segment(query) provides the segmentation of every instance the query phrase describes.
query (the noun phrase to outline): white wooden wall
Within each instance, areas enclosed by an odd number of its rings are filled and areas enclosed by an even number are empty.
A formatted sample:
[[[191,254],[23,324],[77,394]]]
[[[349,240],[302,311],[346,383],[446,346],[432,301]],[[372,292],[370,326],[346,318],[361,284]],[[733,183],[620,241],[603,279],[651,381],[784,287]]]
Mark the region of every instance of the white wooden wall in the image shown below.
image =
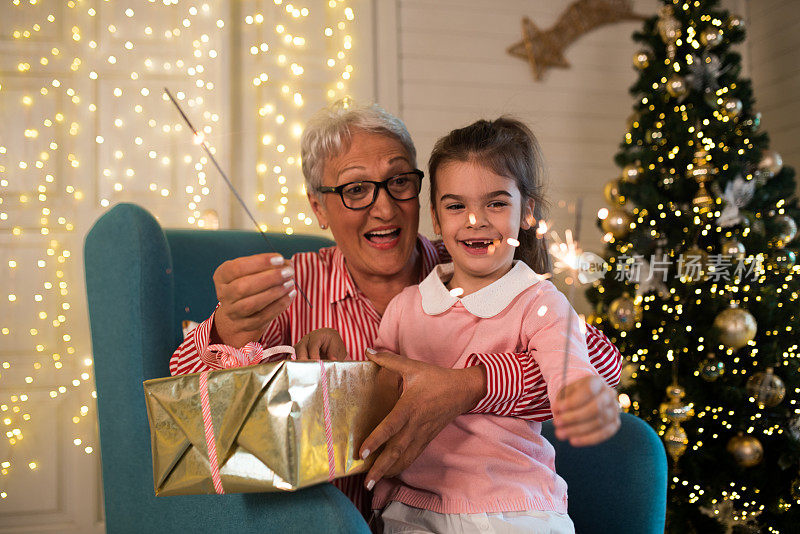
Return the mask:
[[[268,63],[272,79],[292,80],[266,56],[249,54],[250,47],[275,37],[266,29],[275,23],[271,0],[237,2],[180,0],[176,5],[155,9],[149,1],[84,0],[78,10],[40,0],[23,20],[15,7],[5,7],[0,22],[0,141],[8,153],[0,153],[1,211],[8,215],[0,220],[0,327],[10,327],[10,335],[0,334],[0,403],[22,391],[30,395],[23,408],[33,416],[22,443],[12,446],[0,438],[0,463],[9,457],[16,472],[0,478],[0,489],[9,495],[0,501],[0,533],[40,532],[103,532],[102,499],[97,452],[85,454],[87,443],[97,448],[91,378],[73,386],[71,380],[86,370],[82,360],[92,355],[83,294],[81,250],[85,232],[105,208],[99,202],[135,201],[160,215],[163,225],[188,226],[187,185],[199,190],[196,147],[159,129],[165,123],[175,123],[154,95],[141,96],[141,84],[130,79],[131,65],[151,56],[157,67],[140,70],[154,90],[164,84],[206,100],[192,111],[195,117],[208,109],[220,118],[197,120],[215,127],[209,138],[259,218],[274,228],[284,225],[271,202],[257,203],[256,194],[265,191],[274,202],[280,190],[274,176],[258,174],[256,164],[298,153],[290,128],[323,104],[330,73],[313,67],[331,51],[307,51],[302,55],[308,80],[302,87],[306,105],[285,115],[285,126],[277,127],[273,117],[258,118],[257,109],[271,98],[282,107],[280,98],[253,87],[251,77]],[[582,244],[589,249],[601,249],[593,217],[602,205],[602,186],[620,173],[613,162],[633,101],[626,91],[636,77],[630,58],[637,47],[630,38],[639,22],[625,22],[588,33],[566,52],[571,69],[550,69],[539,83],[534,81],[527,63],[506,54],[506,48],[521,39],[521,17],[528,16],[542,28],[548,28],[570,2],[566,0],[350,0],[356,15],[350,61],[356,68],[347,91],[360,100],[375,100],[405,119],[418,147],[420,168],[425,168],[432,144],[441,135],[478,118],[510,113],[530,123],[543,145],[549,171],[552,217],[559,232],[575,223],[565,204],[583,197]],[[747,17],[749,39],[741,48],[772,143],[789,165],[800,166],[798,135],[799,38],[794,30],[800,16],[800,3],[790,0],[726,0],[723,5]],[[208,32],[220,60],[206,62],[205,80],[214,82],[215,90],[199,92],[184,69],[175,69],[175,58],[191,52],[191,41],[163,37],[163,28],[179,25],[189,7],[210,4],[210,18],[192,18],[193,30]],[[99,55],[117,54],[121,62],[100,64],[98,81],[89,80],[85,70],[71,71],[69,61],[54,60],[50,49],[74,50],[71,29],[76,24],[84,28],[83,39],[97,39]],[[47,163],[57,181],[42,182],[42,173],[19,169],[18,161],[33,163],[52,132],[39,124],[63,110],[82,127],[75,136],[62,124],[55,135],[63,151]],[[210,167],[206,174],[210,191],[199,205],[218,211],[222,227],[249,227]],[[304,208],[298,168],[284,165],[289,191],[287,209],[293,216]],[[56,19],[28,41],[11,39],[12,32],[41,20],[52,10]],[[48,236],[39,234],[42,205],[36,202],[40,186],[46,186],[52,222]],[[99,107],[96,113],[70,103],[66,89],[71,86]],[[275,154],[276,144],[260,144],[261,133],[268,130],[285,141],[287,153]],[[242,23],[243,17],[261,9],[269,18],[262,28]],[[329,23],[320,11],[328,1],[307,2],[314,24]],[[67,281],[68,295],[41,289],[47,281]],[[652,14],[659,4],[654,0],[635,0],[637,12]],[[236,16],[238,35],[215,29],[218,17],[229,23]],[[116,117],[144,133],[141,147],[130,130],[114,126]],[[37,337],[28,334],[40,311],[48,315]],[[43,327],[58,314],[67,315],[62,330]],[[135,24],[118,24],[129,6],[136,10]],[[38,125],[38,141],[22,136],[27,124]],[[65,158],[68,151],[81,155],[81,167],[73,168]],[[296,232],[317,232],[316,226],[293,221]],[[421,230],[432,234],[425,200]],[[19,105],[25,93],[38,98],[35,107]],[[17,64],[26,58],[32,62],[31,73],[20,73]],[[52,368],[53,352],[64,354],[62,369]],[[161,31],[145,39],[141,31],[145,24]],[[75,225],[71,232],[56,221],[61,216]],[[83,201],[76,201],[67,185],[83,192]],[[51,399],[49,392],[63,385],[67,392]],[[146,108],[144,120],[133,109],[137,102]],[[58,244],[52,257],[45,252],[54,238]],[[138,169],[135,178],[123,174],[128,166]],[[135,42],[134,50],[122,51],[128,38]],[[36,63],[41,56],[52,59],[46,67]],[[51,89],[45,98],[37,93],[46,84]],[[10,234],[14,225],[24,230],[20,237]],[[87,19],[87,7],[96,7],[96,16]],[[114,34],[106,29],[111,22],[121,26]],[[69,328],[71,341],[62,340],[63,328]],[[71,422],[88,405],[89,415]],[[159,121],[156,129],[145,124],[150,117]],[[54,77],[63,83],[57,91],[51,86]],[[26,466],[29,459],[37,460],[36,470]],[[20,296],[11,306],[6,294]],[[61,308],[67,300],[72,306],[68,313]],[[118,86],[125,97],[113,96]]]
[[[210,127],[205,136],[259,220],[273,230],[312,229],[296,216],[307,209],[299,171],[296,126],[329,100],[329,89],[339,97],[349,93],[373,95],[372,1],[308,2],[308,15],[287,14],[286,3],[269,0],[79,0],[74,2],[24,0],[4,3],[0,18],[0,185],[0,430],[0,533],[51,532],[87,533],[104,531],[92,374],[91,347],[83,281],[82,250],[86,231],[105,210],[119,202],[136,202],[158,217],[163,226],[196,226],[198,211],[215,210],[222,227],[251,227],[169,102],[162,100],[162,87],[170,87],[198,128]],[[350,79],[337,88],[346,63],[355,66]],[[255,86],[253,77],[266,72],[271,82]],[[344,5],[352,7],[356,20],[351,24],[344,15]],[[352,35],[352,49],[343,49],[344,34]],[[269,103],[273,110],[262,117],[257,110]],[[291,70],[293,62],[305,69],[301,76]],[[286,43],[286,33],[306,41]],[[303,106],[295,104],[295,93],[302,93]],[[250,52],[266,42],[270,50]],[[22,439],[12,437],[16,428],[22,430]],[[329,57],[337,58],[333,67],[326,65]],[[28,30],[29,37],[13,37]],[[261,142],[266,133],[272,142]]]
[[[535,81],[526,63],[505,53],[507,48],[521,39],[521,18],[527,14],[542,30],[551,26],[570,2],[545,0],[510,0],[487,2],[480,0],[393,0],[379,3],[376,13],[379,57],[376,93],[380,102],[403,117],[417,145],[420,166],[424,169],[434,141],[447,132],[481,118],[493,118],[505,113],[516,116],[529,123],[542,144],[548,172],[552,222],[555,230],[563,237],[564,228],[576,229],[576,218],[570,207],[578,197],[583,199],[580,240],[585,250],[602,250],[601,235],[595,224],[597,210],[605,205],[602,195],[604,184],[620,175],[613,158],[624,135],[626,122],[634,101],[627,91],[638,75],[630,60],[639,46],[630,37],[642,24],[635,20],[602,27],[583,36],[565,52],[571,69],[549,68],[541,81]],[[799,165],[797,133],[800,93],[796,89],[800,79],[800,40],[793,28],[800,16],[800,3],[790,0],[722,0],[723,7],[748,18],[749,38],[737,48],[743,56],[744,75],[753,77],[758,109],[763,112],[763,125],[787,165]],[[656,12],[660,3],[653,0],[634,0],[635,11],[648,16]],[[425,199],[421,232],[432,235]],[[590,311],[581,294],[574,303],[580,312]]]
[[[796,172],[800,171],[800,68],[800,34],[797,30],[800,20],[800,3],[794,0],[747,0],[743,14],[746,18],[748,32],[747,43],[749,75],[752,79],[758,108],[762,113],[762,130],[769,133],[772,148],[782,154],[785,164],[793,166]]]

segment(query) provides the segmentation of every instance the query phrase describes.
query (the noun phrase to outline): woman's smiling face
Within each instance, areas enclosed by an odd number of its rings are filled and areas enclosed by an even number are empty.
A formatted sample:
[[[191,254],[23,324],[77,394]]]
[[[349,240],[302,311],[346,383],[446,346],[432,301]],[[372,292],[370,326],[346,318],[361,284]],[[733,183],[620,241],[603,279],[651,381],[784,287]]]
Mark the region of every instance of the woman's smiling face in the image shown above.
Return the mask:
[[[334,239],[344,255],[350,270],[365,276],[394,276],[407,268],[414,269],[412,253],[415,249],[419,222],[419,198],[397,202],[389,196],[385,189],[381,189],[376,200],[370,207],[360,210],[351,210],[344,206],[339,195],[334,193],[324,194],[321,203],[313,191],[308,194],[311,205],[321,224],[329,226]],[[323,185],[332,187],[360,180],[382,181],[395,175],[413,170],[415,165],[410,155],[399,141],[387,135],[353,130],[349,150],[325,161],[323,173]]]
[[[507,242],[509,238],[517,239],[521,228],[530,228],[522,217],[533,211],[533,200],[524,201],[514,179],[496,174],[476,161],[450,161],[440,166],[436,172],[435,204],[431,207],[435,231],[442,236],[445,245],[452,257],[456,270],[452,283],[473,291],[480,287],[471,287],[477,284],[481,287],[503,276],[510,269],[516,248]]]

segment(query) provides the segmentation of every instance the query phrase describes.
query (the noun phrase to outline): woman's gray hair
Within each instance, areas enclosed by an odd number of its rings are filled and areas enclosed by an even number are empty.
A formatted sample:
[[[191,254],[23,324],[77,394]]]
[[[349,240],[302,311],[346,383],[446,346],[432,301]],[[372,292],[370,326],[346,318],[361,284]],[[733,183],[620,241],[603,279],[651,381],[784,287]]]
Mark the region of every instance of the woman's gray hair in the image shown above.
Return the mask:
[[[376,104],[364,105],[353,104],[352,99],[346,98],[334,103],[330,106],[319,111],[309,120],[304,130],[301,141],[301,153],[302,169],[306,182],[307,190],[317,192],[318,187],[322,186],[324,163],[329,158],[335,157],[349,149],[352,136],[351,127],[392,137],[398,140],[408,152],[411,159],[411,164],[416,167],[416,150],[403,121],[389,113]]]

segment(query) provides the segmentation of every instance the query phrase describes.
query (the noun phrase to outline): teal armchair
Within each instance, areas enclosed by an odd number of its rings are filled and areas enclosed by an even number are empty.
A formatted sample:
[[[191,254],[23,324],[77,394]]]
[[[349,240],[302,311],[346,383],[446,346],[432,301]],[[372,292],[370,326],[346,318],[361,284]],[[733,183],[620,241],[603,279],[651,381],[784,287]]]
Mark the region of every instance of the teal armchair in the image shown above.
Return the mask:
[[[169,357],[182,340],[181,322],[186,319],[201,322],[217,305],[212,280],[213,271],[226,259],[264,252],[267,248],[259,233],[243,231],[163,230],[149,213],[133,204],[119,204],[100,217],[87,236],[85,247],[85,271],[94,356],[107,532],[116,533],[232,532],[243,533],[366,533],[370,530],[348,498],[328,483],[292,493],[246,494],[154,497],[149,432],[142,386],[144,380],[169,375]],[[622,428],[612,439],[596,447],[574,448],[554,438],[551,421],[543,424],[543,433],[556,447],[556,468],[569,485],[569,511],[578,533],[651,534],[664,532],[667,476],[666,457],[662,443],[654,431],[639,418],[622,413]],[[270,234],[271,243],[286,257],[332,244],[328,239],[307,236]]]
[[[596,446],[577,448],[555,438],[552,420],[543,424],[542,433],[554,446],[556,453],[556,471],[568,484],[568,512],[575,525],[576,534],[664,534],[667,492],[667,463],[665,450],[662,442],[654,430],[642,420],[628,413],[621,413],[621,428],[612,438]]]
[[[268,251],[263,239],[257,232],[231,231],[163,230],[148,212],[132,204],[118,204],[100,218],[87,235],[84,252],[88,302],[94,358],[107,533],[230,533],[366,533],[370,531],[351,501],[329,483],[290,493],[274,493],[154,497],[150,442],[142,381],[169,375],[168,360],[183,338],[181,324],[186,319],[201,322],[213,311],[216,301],[211,277],[217,266],[227,259]],[[319,237],[270,234],[271,243],[287,258],[297,252],[315,250],[332,242]]]

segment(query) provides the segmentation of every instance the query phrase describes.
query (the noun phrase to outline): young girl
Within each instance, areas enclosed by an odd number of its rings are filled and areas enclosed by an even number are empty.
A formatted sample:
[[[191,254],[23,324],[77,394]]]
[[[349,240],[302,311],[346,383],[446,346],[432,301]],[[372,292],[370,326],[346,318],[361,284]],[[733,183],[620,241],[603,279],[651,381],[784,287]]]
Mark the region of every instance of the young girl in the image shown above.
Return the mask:
[[[452,258],[452,264],[440,265],[418,286],[409,287],[392,300],[383,316],[375,347],[447,368],[462,368],[474,364],[486,353],[526,353],[535,360],[542,375],[539,383],[524,387],[545,390],[551,401],[570,383],[597,374],[589,362],[580,319],[556,287],[540,275],[551,270],[543,239],[537,239],[533,222],[542,218],[544,206],[540,151],[533,133],[517,119],[503,118],[493,121],[481,121],[454,131],[437,142],[429,162],[433,224]],[[373,508],[382,510],[384,532],[456,532],[477,531],[571,533],[575,530],[567,514],[567,490],[565,482],[555,473],[553,448],[541,435],[541,422],[482,414],[467,414],[457,417],[426,448],[412,464],[396,478],[380,480],[375,487]]]

